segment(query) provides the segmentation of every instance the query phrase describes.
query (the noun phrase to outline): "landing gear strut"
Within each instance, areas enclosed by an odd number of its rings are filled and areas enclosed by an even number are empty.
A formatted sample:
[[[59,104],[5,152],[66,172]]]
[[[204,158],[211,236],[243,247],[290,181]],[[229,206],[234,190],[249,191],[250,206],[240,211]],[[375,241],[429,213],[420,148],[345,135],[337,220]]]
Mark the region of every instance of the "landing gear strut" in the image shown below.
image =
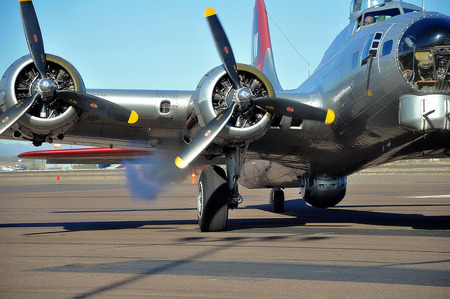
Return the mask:
[[[243,200],[239,193],[238,188],[238,180],[240,176],[242,166],[245,159],[245,154],[249,145],[245,146],[241,147],[230,148],[225,156],[226,160],[227,175],[228,181],[228,186],[230,193],[230,208],[237,208],[238,204]]]

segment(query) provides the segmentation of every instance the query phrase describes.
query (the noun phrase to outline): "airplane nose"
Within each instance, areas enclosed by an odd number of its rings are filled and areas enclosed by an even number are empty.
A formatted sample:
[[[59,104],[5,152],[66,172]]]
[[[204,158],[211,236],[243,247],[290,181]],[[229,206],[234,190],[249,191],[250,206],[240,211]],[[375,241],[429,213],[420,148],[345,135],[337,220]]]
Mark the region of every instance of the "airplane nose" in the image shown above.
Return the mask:
[[[409,84],[417,91],[429,93],[446,92],[450,92],[450,18],[446,16],[428,16],[418,20],[408,27],[400,39],[398,50],[398,63],[404,77]]]

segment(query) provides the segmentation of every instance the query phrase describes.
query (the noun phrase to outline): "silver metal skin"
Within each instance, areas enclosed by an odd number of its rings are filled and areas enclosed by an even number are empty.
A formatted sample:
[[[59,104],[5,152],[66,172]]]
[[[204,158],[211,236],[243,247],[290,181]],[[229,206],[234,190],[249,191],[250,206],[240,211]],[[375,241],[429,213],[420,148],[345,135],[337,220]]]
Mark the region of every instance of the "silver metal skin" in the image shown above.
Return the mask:
[[[334,124],[330,128],[315,122],[306,121],[294,126],[291,119],[283,118],[279,126],[271,128],[268,133],[257,142],[250,144],[249,153],[258,153],[253,155],[249,154],[249,159],[259,159],[263,152],[265,159],[270,161],[271,167],[277,169],[273,175],[263,175],[267,163],[260,164],[248,159],[245,163],[241,181],[245,186],[291,187],[297,184],[296,177],[313,177],[326,174],[331,177],[344,177],[361,169],[405,158],[440,155],[450,147],[450,138],[448,130],[439,130],[418,134],[402,127],[399,121],[399,102],[403,96],[418,94],[405,79],[399,67],[397,54],[400,41],[407,28],[424,18],[449,19],[449,17],[438,13],[430,13],[412,12],[395,17],[382,23],[357,29],[357,19],[350,23],[335,40],[326,52],[322,61],[310,78],[297,89],[288,91],[277,91],[277,96],[302,100],[306,97],[310,97],[335,111],[337,116]],[[372,34],[382,33],[378,55],[374,58],[370,78],[370,84],[373,95],[369,97],[366,92],[367,65],[361,65],[364,48]],[[438,96],[422,94],[421,98],[431,99],[437,97],[441,99],[437,105],[443,105],[445,99],[450,99],[450,89]],[[393,41],[392,49],[388,55],[382,55],[382,46],[389,40]],[[439,117],[441,124],[445,115],[444,111]],[[252,172],[259,173],[258,178],[252,176]],[[371,8],[372,12],[383,8]],[[356,64],[352,61],[356,55]],[[278,147],[272,141],[277,140]],[[387,3],[384,8],[389,8]]]
[[[315,121],[297,120],[287,117],[272,117],[264,113],[259,121],[248,127],[226,125],[214,142],[218,149],[211,147],[202,155],[212,158],[223,153],[223,147],[248,146],[242,168],[231,170],[236,174],[240,172],[239,182],[249,188],[279,188],[298,187],[309,178],[313,188],[321,182],[339,182],[341,187],[335,192],[338,197],[346,187],[342,182],[346,176],[365,168],[405,158],[438,157],[450,153],[450,137],[448,121],[450,90],[446,89],[436,92],[417,90],[406,76],[407,70],[400,63],[399,50],[402,46],[401,42],[408,29],[425,19],[450,20],[448,16],[437,13],[422,13],[416,6],[395,2],[353,13],[350,23],[333,41],[316,70],[299,88],[292,90],[281,90],[277,81],[273,85],[277,97],[291,99],[320,108],[332,108],[336,113],[336,118],[331,127]],[[215,88],[226,74],[223,67],[219,66],[204,76],[194,91],[85,90],[89,93],[134,110],[139,114],[139,120],[134,124],[124,124],[70,108],[55,118],[41,118],[26,114],[13,127],[2,134],[0,138],[13,139],[18,130],[25,139],[32,140],[34,134],[41,134],[49,141],[61,134],[65,135],[63,143],[134,148],[145,148],[149,150],[173,151],[174,156],[209,122],[217,116],[213,103]],[[30,56],[25,56],[14,63],[6,72],[0,84],[0,107],[4,111],[18,102],[13,87],[19,74],[32,61]],[[367,14],[397,7],[402,13],[383,22],[370,25],[362,25],[363,17]],[[370,51],[376,51],[368,76],[368,65],[364,61]],[[76,70],[69,64],[58,60],[61,65],[75,74]],[[264,81],[277,76],[272,73],[268,76],[254,75]],[[237,98],[246,103],[247,95],[238,91]],[[426,101],[426,108],[416,109],[416,104]],[[223,163],[223,159],[213,159],[209,163]],[[78,89],[85,91],[80,76]],[[407,8],[419,10],[415,12],[403,13]],[[273,88],[270,83],[263,83],[267,89]]]
[[[399,102],[400,107],[399,110],[399,124],[406,129],[419,132],[429,132],[436,130],[450,131],[450,97],[445,95],[433,94],[424,96],[422,95],[404,95],[400,97]]]

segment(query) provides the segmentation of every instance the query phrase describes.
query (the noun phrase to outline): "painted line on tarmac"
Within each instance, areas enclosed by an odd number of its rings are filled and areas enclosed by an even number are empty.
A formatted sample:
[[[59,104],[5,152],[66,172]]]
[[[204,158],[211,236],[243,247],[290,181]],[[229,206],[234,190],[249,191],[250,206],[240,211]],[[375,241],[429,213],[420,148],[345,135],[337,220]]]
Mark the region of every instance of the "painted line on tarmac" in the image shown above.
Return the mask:
[[[417,199],[434,198],[449,198],[450,200],[450,194],[446,195],[433,195],[417,196],[412,196],[400,197],[403,198],[413,198]]]

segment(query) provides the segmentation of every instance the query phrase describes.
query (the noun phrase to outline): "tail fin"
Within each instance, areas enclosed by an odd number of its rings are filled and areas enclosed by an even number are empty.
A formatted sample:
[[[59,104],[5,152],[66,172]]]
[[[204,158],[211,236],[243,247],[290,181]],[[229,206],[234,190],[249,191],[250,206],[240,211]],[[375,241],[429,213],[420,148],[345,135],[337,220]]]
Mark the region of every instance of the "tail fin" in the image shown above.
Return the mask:
[[[272,83],[275,90],[280,90],[282,89],[277,76],[274,63],[269,29],[266,9],[264,0],[256,0],[255,4],[252,35],[253,36],[252,51],[252,64],[264,73]]]

